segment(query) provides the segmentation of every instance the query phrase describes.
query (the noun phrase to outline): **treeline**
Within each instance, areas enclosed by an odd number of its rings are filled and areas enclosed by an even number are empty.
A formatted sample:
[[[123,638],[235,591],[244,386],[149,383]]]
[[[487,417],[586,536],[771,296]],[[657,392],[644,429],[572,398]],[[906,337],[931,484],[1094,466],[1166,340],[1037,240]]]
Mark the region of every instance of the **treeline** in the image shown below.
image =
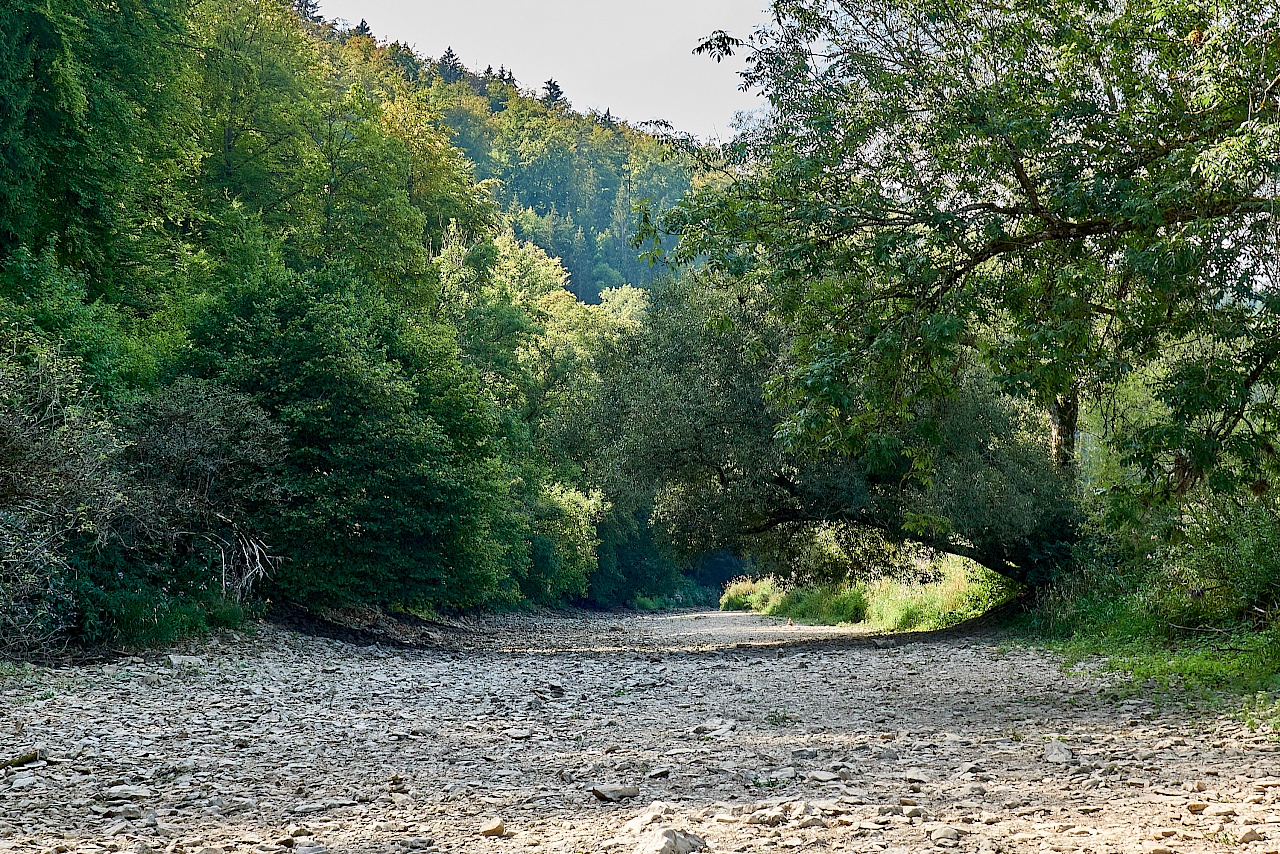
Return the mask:
[[[309,19],[276,0],[127,0],[114,4],[19,1],[0,16],[0,567],[0,649],[46,648],[60,643],[157,641],[237,616],[250,593],[323,605],[361,602],[426,611],[589,600],[608,605],[676,593],[686,580],[648,535],[646,497],[606,493],[597,453],[600,391],[645,312],[645,294],[623,284],[638,271],[624,247],[632,195],[660,201],[688,181],[652,138],[610,120],[527,98],[508,75],[488,80],[443,68],[366,32]],[[569,258],[588,304],[573,297],[567,268],[534,241]]]
[[[487,186],[518,239],[533,243],[561,261],[569,275],[569,289],[585,302],[598,303],[602,292],[625,284],[643,285],[654,279],[655,267],[637,254],[633,242],[637,209],[669,210],[691,188],[692,157],[667,143],[670,129],[658,122],[657,135],[614,118],[610,112],[575,112],[566,93],[554,79],[533,88],[522,86],[511,69],[469,70],[450,47],[439,59],[421,56],[399,41],[379,48],[388,62],[396,66],[452,132],[451,140],[473,164],[475,177]],[[330,41],[373,37],[365,21],[350,29],[324,19],[315,3],[303,2],[293,4],[319,38]]]
[[[454,141],[475,165],[477,177],[494,182],[494,194],[518,238],[534,243],[561,261],[570,275],[569,288],[585,302],[598,302],[602,291],[625,284],[644,285],[654,279],[655,267],[638,255],[633,243],[637,208],[670,209],[691,187],[692,160],[662,139],[617,120],[609,113],[576,113],[555,80],[548,80],[538,93],[521,89],[508,69],[472,73],[449,51],[439,60],[411,71],[427,90],[429,99],[455,134]]]

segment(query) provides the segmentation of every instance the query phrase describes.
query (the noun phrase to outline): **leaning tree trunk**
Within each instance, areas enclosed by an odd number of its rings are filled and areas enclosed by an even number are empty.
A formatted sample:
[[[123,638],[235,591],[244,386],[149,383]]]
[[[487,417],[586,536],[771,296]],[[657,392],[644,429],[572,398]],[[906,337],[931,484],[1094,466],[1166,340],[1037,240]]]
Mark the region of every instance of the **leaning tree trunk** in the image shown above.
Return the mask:
[[[1067,392],[1057,396],[1050,402],[1049,411],[1051,426],[1051,444],[1053,457],[1058,466],[1065,469],[1074,467],[1077,460],[1076,438],[1079,412],[1079,394],[1077,389],[1073,387]]]

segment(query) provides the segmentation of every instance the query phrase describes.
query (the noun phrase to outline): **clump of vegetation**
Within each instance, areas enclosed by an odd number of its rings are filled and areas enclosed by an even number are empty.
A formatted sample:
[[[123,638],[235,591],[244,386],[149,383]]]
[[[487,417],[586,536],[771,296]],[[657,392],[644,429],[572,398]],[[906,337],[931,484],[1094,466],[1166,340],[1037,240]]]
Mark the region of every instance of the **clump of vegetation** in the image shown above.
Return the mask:
[[[70,643],[159,643],[240,619],[260,593],[317,607],[363,604],[428,611],[574,602],[678,602],[692,561],[669,554],[649,534],[645,495],[606,495],[587,467],[601,443],[591,415],[615,345],[642,322],[647,298],[633,287],[655,275],[630,246],[632,203],[640,197],[668,207],[689,185],[689,160],[653,135],[604,114],[574,112],[561,91],[539,98],[506,70],[471,73],[451,52],[436,61],[317,14],[315,4],[157,1],[128,14],[78,0],[57,11],[23,0],[0,17],[0,43],[23,45],[0,75],[0,147],[8,153],[0,191],[0,653],[50,652]]]
[[[816,0],[776,3],[771,23],[743,42],[720,32],[701,52],[750,51],[746,80],[773,108],[723,147],[654,136],[605,114],[575,112],[558,84],[529,92],[505,69],[474,74],[451,51],[435,60],[318,14],[313,3],[153,0],[122,15],[112,4],[15,2],[0,19],[0,43],[21,46],[1,70],[0,328],[0,646],[21,652],[72,642],[160,641],[238,617],[256,590],[321,606],[358,604],[429,612],[578,602],[655,607],[688,599],[705,555],[749,556],[766,580],[732,585],[724,604],[808,621],[865,623],[893,631],[943,626],[1004,600],[1019,582],[1039,591],[1028,629],[1063,643],[1134,650],[1134,668],[1160,674],[1157,650],[1183,649],[1184,672],[1256,682],[1274,670],[1280,591],[1279,455],[1280,381],[1275,54],[1276,4],[1228,2],[1211,17],[1189,0],[1146,6],[866,1],[856,11]],[[920,573],[917,546],[971,560],[1006,580],[946,562]]]
[[[741,577],[733,580],[727,584],[719,600],[719,609],[730,611],[752,611],[765,614],[781,600],[785,592],[782,584],[770,575],[762,578]]]
[[[919,631],[945,628],[979,616],[1017,596],[1020,586],[969,561],[948,556],[931,563],[925,570],[917,568],[913,578],[880,577],[866,582],[819,585],[802,583],[787,585],[773,577],[735,579],[726,586],[720,601],[721,610],[741,610],[818,625],[862,624],[877,631]]]
[[[1280,626],[1276,626],[1276,581],[1280,579],[1273,547],[1280,544],[1280,517],[1270,496],[1226,497],[1203,493],[1187,497],[1186,512],[1148,523],[1122,537],[1100,526],[1078,551],[1078,571],[1053,586],[1037,591],[1031,608],[1016,621],[1014,628],[1031,637],[1052,643],[1071,656],[1105,655],[1113,666],[1133,674],[1135,678],[1194,689],[1274,690],[1280,687]]]
[[[931,576],[922,581],[900,580],[888,577],[875,580],[867,586],[868,605],[866,623],[879,631],[922,631],[946,628],[978,617],[1011,600],[1022,590],[1022,586],[967,560],[947,556],[934,563]]]

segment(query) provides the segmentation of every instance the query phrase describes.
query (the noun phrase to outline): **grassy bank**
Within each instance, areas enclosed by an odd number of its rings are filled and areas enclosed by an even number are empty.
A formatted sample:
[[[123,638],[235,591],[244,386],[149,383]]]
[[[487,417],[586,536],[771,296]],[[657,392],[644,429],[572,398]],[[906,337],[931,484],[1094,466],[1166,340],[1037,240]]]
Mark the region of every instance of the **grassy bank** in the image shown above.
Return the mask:
[[[1013,637],[1050,646],[1073,660],[1104,655],[1113,669],[1133,675],[1134,680],[1150,689],[1176,689],[1198,693],[1223,691],[1257,697],[1257,703],[1273,705],[1280,690],[1280,627],[1268,621],[1245,619],[1226,610],[1207,611],[1200,596],[1184,601],[1159,575],[1110,569],[1086,571],[1038,594],[1033,604],[1008,627]]]
[[[933,630],[948,627],[981,615],[1014,597],[1019,592],[1016,585],[964,559],[947,557],[933,564],[916,583],[884,578],[867,582],[835,585],[788,585],[773,577],[736,579],[727,586],[720,600],[721,610],[743,610],[816,625],[860,624],[876,631],[892,632]]]

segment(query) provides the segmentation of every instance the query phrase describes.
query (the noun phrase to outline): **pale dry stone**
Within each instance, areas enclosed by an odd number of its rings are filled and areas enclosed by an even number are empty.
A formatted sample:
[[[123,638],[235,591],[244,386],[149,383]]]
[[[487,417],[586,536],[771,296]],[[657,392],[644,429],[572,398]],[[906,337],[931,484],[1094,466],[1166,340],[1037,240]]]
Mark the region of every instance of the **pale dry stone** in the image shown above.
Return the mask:
[[[707,842],[701,837],[690,832],[673,828],[656,828],[643,835],[635,849],[635,854],[689,854],[708,850]]]
[[[501,818],[493,818],[481,824],[479,831],[480,835],[487,837],[502,837],[506,832],[506,828],[505,824]]]
[[[1068,764],[1073,760],[1074,755],[1070,748],[1060,740],[1054,739],[1045,744],[1043,755],[1046,762],[1058,764]]]

